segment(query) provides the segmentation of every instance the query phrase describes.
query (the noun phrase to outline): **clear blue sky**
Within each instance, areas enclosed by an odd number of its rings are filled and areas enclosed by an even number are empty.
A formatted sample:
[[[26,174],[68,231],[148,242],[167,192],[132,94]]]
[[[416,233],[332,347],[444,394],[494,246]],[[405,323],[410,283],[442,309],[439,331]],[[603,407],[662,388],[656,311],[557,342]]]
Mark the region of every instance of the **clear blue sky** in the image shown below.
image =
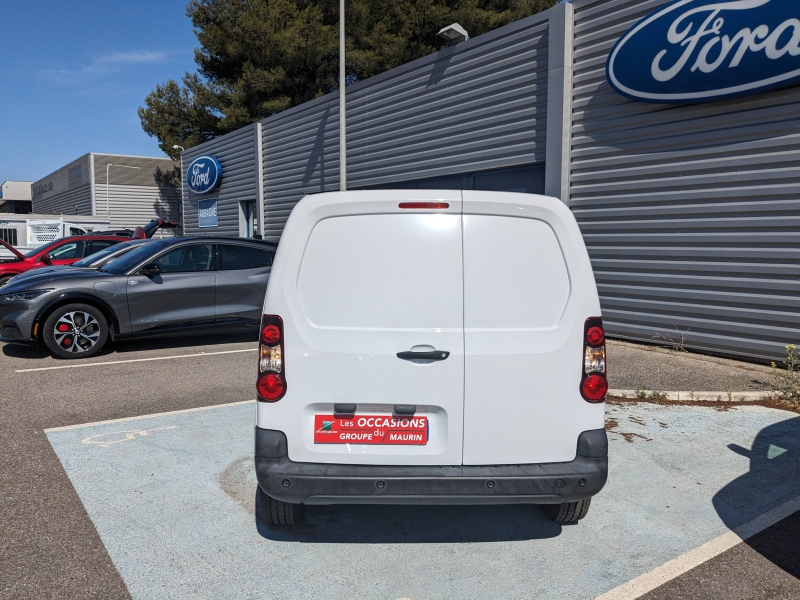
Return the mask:
[[[198,44],[190,21],[185,14],[185,0],[26,0],[3,0],[0,4],[0,180],[36,180],[88,152],[163,156],[155,140],[143,132],[136,112],[147,93],[170,78],[179,79],[185,71],[194,71],[193,50]]]

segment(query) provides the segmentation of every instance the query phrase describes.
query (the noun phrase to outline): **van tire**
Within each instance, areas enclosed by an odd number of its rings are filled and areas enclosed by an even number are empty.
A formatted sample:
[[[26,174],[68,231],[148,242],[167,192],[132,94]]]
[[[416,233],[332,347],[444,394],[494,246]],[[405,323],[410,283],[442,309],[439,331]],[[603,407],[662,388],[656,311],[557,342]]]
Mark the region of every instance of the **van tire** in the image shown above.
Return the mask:
[[[92,305],[86,304],[68,304],[57,308],[46,318],[41,336],[52,354],[59,358],[68,359],[87,358],[95,355],[101,351],[109,338],[109,327],[105,316],[101,310]],[[76,324],[90,323],[93,327],[86,331],[90,334],[81,343],[86,346],[84,350],[82,345],[73,344],[69,350],[62,347],[56,337],[55,329],[61,320],[66,319],[73,323],[68,315],[76,315]]]
[[[581,520],[587,515],[591,502],[591,497],[580,501],[559,504],[543,505],[539,506],[541,512],[551,520],[555,522],[573,522]]]
[[[264,522],[272,526],[289,526],[294,525],[300,521],[303,511],[303,505],[287,503],[273,498],[269,496],[258,487],[257,500],[258,504],[257,508],[260,515]]]

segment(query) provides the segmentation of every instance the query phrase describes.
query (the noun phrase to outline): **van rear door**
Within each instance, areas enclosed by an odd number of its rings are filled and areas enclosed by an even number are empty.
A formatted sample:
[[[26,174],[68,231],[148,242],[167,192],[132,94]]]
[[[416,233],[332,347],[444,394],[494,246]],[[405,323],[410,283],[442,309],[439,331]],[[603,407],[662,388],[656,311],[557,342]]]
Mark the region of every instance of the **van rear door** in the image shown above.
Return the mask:
[[[587,317],[600,315],[592,270],[579,230],[569,209],[556,199],[525,194],[464,191],[463,220],[465,360],[464,442],[463,459],[465,465],[492,465],[566,462],[575,458],[578,435],[584,430],[603,428],[603,406],[586,403],[580,395],[583,325]]]
[[[279,315],[284,319],[286,395],[274,404],[259,403],[259,426],[282,430],[287,436],[289,457],[292,461],[354,464],[457,465],[462,462],[464,356],[463,351],[463,295],[461,193],[456,191],[382,191],[378,192],[349,192],[307,197],[295,207],[278,248],[265,303],[265,312]],[[424,439],[384,440],[387,419],[392,419],[396,407],[416,407],[415,418],[424,426]],[[333,419],[335,406],[356,405],[347,443],[334,431],[341,424]]]

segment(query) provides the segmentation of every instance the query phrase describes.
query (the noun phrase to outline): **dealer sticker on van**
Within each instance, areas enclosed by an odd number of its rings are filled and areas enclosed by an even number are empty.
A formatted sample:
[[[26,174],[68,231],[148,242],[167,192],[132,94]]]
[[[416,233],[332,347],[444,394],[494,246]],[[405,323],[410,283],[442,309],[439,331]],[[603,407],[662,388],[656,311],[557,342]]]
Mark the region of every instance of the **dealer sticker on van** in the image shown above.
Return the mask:
[[[332,415],[315,415],[315,422],[314,443],[330,443],[341,444],[345,443],[364,444],[399,445],[425,445],[428,441],[428,419],[424,416],[402,417],[382,415],[356,415],[344,417],[339,417]]]

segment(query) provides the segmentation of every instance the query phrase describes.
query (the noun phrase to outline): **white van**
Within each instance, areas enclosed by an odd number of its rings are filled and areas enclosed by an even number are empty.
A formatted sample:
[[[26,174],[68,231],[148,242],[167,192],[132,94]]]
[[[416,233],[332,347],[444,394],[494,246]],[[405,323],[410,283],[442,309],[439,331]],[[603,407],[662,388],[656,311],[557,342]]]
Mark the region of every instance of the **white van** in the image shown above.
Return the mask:
[[[517,193],[430,190],[380,191],[328,193],[304,197],[293,209],[277,250],[265,301],[260,344],[255,452],[259,513],[271,525],[291,525],[299,518],[303,504],[372,503],[474,504],[535,503],[555,521],[574,521],[586,516],[591,498],[603,488],[607,477],[607,439],[604,427],[605,345],[596,284],[582,236],[570,210],[555,198]]]

